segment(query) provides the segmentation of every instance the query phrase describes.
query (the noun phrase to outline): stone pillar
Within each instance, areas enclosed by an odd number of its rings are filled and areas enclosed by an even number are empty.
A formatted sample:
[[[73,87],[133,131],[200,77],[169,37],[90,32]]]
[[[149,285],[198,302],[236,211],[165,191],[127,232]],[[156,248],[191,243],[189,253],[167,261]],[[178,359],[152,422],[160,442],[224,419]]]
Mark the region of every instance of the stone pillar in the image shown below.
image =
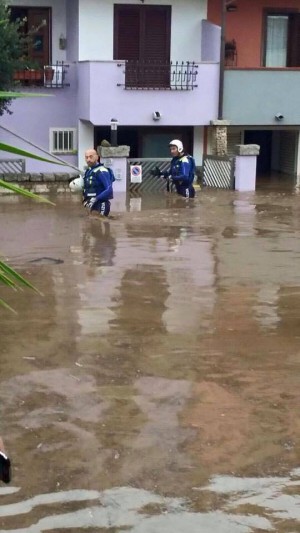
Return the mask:
[[[227,156],[227,129],[231,122],[227,120],[214,120],[210,122],[213,127],[213,154],[219,156]]]
[[[256,180],[257,158],[260,152],[260,146],[255,144],[251,144],[247,145],[236,145],[235,170],[235,189],[239,191],[255,191],[256,187]]]
[[[130,151],[130,147],[126,145],[122,146],[114,147],[108,147],[98,146],[97,150],[101,158],[101,160],[105,165],[113,170],[115,177],[116,181],[114,183],[114,192],[126,192],[127,188],[127,160],[129,156]]]

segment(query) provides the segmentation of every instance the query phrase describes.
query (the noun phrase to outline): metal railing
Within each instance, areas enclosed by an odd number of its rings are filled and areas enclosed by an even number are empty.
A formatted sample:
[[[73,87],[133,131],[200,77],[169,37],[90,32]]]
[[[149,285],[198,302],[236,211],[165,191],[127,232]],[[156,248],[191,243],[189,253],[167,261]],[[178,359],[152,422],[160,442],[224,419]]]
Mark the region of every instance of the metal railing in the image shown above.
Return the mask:
[[[70,66],[62,62],[56,62],[56,63],[44,66],[43,68],[33,69],[28,68],[22,69],[15,71],[14,76],[14,81],[20,82],[21,85],[28,86],[44,86],[48,88],[62,88],[70,85],[66,81],[66,76],[67,70]]]
[[[170,167],[170,158],[129,158],[128,161],[128,172],[127,176],[129,188],[130,192],[140,193],[145,192],[150,193],[161,192],[166,190],[166,180],[162,178],[154,176],[152,172],[157,166],[163,172],[168,171]],[[141,183],[131,183],[130,178],[130,169],[131,165],[142,165],[142,179]]]
[[[0,159],[0,174],[18,174],[25,173],[25,159]]]
[[[198,65],[194,62],[172,62],[168,63],[157,61],[131,61],[126,61],[125,68],[125,84],[118,84],[118,86],[122,86],[126,89],[149,90],[174,90],[187,91],[192,90],[197,87]],[[121,63],[119,66],[123,66]]]
[[[225,189],[234,189],[235,161],[235,157],[221,156],[211,156],[205,155],[203,158],[203,184],[208,187],[220,188]]]

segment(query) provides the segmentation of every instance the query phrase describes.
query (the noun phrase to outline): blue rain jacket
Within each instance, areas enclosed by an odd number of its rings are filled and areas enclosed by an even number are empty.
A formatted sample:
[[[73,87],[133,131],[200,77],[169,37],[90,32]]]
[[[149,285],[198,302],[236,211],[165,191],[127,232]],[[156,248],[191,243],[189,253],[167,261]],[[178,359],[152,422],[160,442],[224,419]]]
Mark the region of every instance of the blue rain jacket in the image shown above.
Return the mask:
[[[112,183],[114,179],[112,172],[101,163],[97,163],[94,167],[89,168],[85,173],[84,177],[84,181],[83,196],[85,200],[91,198],[96,198],[96,202],[104,202],[113,198],[113,190]]]
[[[192,185],[194,180],[195,162],[192,156],[186,155],[181,155],[173,158],[171,162],[170,173],[171,177],[175,184],[177,182],[181,182],[181,184],[188,187]]]

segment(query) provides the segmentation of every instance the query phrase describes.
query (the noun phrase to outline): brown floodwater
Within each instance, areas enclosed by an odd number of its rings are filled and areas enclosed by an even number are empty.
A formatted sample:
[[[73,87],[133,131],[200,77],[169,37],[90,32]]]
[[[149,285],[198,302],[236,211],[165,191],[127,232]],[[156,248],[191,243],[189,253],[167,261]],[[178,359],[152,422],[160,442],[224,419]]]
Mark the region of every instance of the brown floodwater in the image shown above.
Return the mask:
[[[15,293],[1,286],[1,296],[17,311],[15,315],[1,308],[0,381],[0,433],[13,460],[13,479],[10,486],[0,485],[0,532],[27,533],[53,532],[146,533],[256,533],[264,531],[295,533],[300,531],[300,419],[299,415],[300,305],[300,198],[296,191],[288,187],[243,194],[225,191],[203,191],[194,201],[161,195],[129,199],[122,209],[122,197],[113,203],[113,218],[105,221],[87,216],[76,196],[60,195],[53,207],[10,196],[0,197],[1,254],[42,292],[43,296],[26,289]]]

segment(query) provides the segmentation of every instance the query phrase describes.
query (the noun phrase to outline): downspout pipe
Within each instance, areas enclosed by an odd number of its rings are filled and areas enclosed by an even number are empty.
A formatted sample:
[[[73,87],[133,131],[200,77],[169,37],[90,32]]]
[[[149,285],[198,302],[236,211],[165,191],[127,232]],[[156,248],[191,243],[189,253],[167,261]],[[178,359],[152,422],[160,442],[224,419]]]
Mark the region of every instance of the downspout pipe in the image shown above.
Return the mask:
[[[225,52],[226,30],[226,15],[227,7],[228,3],[232,3],[225,0],[221,0],[221,32],[220,55],[220,59],[219,92],[218,115],[218,120],[223,120],[224,94],[224,80],[225,58]]]

